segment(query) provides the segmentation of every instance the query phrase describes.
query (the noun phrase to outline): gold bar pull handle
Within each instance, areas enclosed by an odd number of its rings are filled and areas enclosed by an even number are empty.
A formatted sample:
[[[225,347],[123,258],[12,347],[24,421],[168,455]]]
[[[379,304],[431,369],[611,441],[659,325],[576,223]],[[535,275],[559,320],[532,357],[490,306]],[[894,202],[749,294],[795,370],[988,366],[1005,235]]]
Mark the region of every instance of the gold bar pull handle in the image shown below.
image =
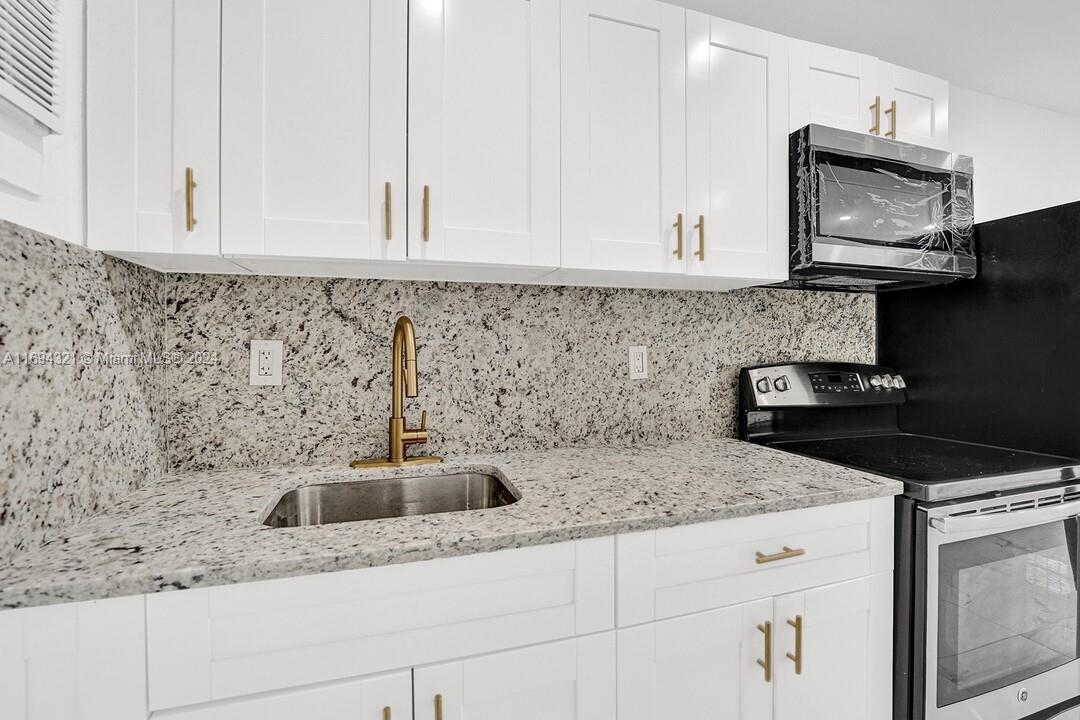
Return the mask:
[[[430,188],[427,184],[423,186],[422,209],[422,238],[424,242],[429,241],[430,237]]]
[[[692,253],[701,260],[704,261],[705,257],[705,220],[704,215],[699,215],[698,222],[693,226],[698,232],[699,241],[697,250]]]
[[[435,714],[435,720],[443,720],[443,699],[441,694],[437,694],[434,696]]]
[[[679,261],[683,259],[684,224],[684,218],[683,213],[678,213],[676,221],[673,226],[676,230],[677,245],[674,254]]]
[[[875,96],[875,102],[868,107],[873,113],[874,125],[867,131],[871,134],[880,135],[881,127],[881,100],[880,96]]]
[[[392,225],[392,186],[391,182],[387,181],[384,188],[384,201],[385,231],[385,239],[389,241],[393,238]]]
[[[764,669],[764,679],[766,683],[771,682],[772,670],[772,626],[771,622],[767,621],[762,624],[757,625],[757,629],[764,634],[764,660],[759,659],[755,662]]]
[[[792,548],[784,545],[782,551],[769,555],[759,552],[755,552],[757,564],[763,564],[791,558],[801,556],[806,554],[806,550],[801,548]]]
[[[896,139],[897,135],[897,104],[895,100],[890,103],[890,108],[885,110],[885,113],[890,116],[890,130],[885,133],[885,137]]]
[[[383,720],[391,720],[391,708],[388,706],[383,708],[382,716]]]
[[[802,647],[803,639],[803,617],[797,614],[794,620],[788,619],[786,623],[795,629],[795,649],[794,654],[790,653],[786,653],[787,658],[794,662],[795,668],[795,673],[801,676],[803,661],[803,651]]]
[[[197,222],[194,213],[194,190],[198,184],[194,181],[193,168],[187,167],[185,171],[185,191],[186,213],[186,221],[185,225],[188,232],[192,232]]]

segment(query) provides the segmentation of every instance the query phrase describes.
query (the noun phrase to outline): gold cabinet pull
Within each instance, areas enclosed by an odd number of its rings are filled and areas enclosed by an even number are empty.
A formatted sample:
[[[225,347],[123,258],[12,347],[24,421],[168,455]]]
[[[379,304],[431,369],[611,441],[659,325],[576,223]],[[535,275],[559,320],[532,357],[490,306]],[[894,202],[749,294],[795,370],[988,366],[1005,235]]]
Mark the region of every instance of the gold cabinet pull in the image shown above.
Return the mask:
[[[388,706],[383,708],[382,716],[384,720],[391,720],[391,708]]]
[[[427,184],[423,186],[422,211],[422,238],[424,242],[429,241],[430,235],[430,188]]]
[[[186,221],[185,225],[188,232],[192,232],[197,222],[194,213],[194,190],[198,184],[194,181],[193,168],[187,167],[185,171],[185,190],[186,212]]]
[[[890,103],[890,108],[885,110],[885,113],[890,116],[890,130],[885,133],[885,137],[896,139],[897,135],[897,104],[895,100]]]
[[[881,100],[880,95],[876,96],[873,104],[868,107],[873,113],[874,125],[867,131],[871,134],[880,135],[881,111]]]
[[[804,555],[806,554],[806,550],[801,548],[792,548],[784,545],[782,551],[771,555],[767,555],[759,551],[755,553],[757,564],[763,564],[787,559]]]
[[[704,215],[699,215],[698,222],[693,227],[698,230],[699,242],[699,247],[694,253],[694,255],[703,261],[705,258],[705,219]]]
[[[441,694],[437,694],[434,696],[435,714],[435,720],[443,720],[443,700]]]
[[[386,240],[392,240],[392,187],[391,182],[387,181],[384,188],[384,195],[385,235]]]
[[[677,259],[682,260],[683,256],[684,226],[684,218],[683,213],[678,213],[676,221],[673,226],[676,230],[677,244],[674,254]]]
[[[772,625],[770,621],[766,621],[762,624],[757,625],[757,629],[764,634],[764,660],[759,659],[755,662],[764,669],[764,679],[766,683],[771,682],[772,668]]]
[[[787,658],[794,662],[795,668],[795,673],[801,676],[803,661],[803,651],[802,647],[803,639],[803,617],[797,614],[794,620],[788,619],[786,623],[795,629],[795,649],[794,654],[790,653],[786,653]]]

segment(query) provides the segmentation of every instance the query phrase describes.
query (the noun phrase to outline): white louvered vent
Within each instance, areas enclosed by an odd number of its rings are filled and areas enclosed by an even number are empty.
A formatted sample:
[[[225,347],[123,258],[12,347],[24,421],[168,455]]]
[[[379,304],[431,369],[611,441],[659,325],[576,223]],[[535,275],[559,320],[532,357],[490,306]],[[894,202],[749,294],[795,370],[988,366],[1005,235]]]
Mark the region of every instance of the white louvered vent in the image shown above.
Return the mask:
[[[31,116],[54,132],[60,132],[60,106],[61,102],[60,69],[59,0],[0,0],[0,96]]]

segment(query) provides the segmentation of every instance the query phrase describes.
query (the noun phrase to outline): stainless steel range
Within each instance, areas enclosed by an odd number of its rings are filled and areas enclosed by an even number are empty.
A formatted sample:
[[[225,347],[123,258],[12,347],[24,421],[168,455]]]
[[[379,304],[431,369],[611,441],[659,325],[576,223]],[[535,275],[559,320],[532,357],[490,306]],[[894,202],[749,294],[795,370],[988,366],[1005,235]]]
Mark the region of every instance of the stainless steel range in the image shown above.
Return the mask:
[[[897,501],[895,696],[894,720],[1080,720],[1080,585],[1080,460],[902,432],[896,410],[907,401],[904,377],[882,366],[831,363],[802,363],[747,368],[740,375],[739,432],[741,439],[903,480],[906,492]]]

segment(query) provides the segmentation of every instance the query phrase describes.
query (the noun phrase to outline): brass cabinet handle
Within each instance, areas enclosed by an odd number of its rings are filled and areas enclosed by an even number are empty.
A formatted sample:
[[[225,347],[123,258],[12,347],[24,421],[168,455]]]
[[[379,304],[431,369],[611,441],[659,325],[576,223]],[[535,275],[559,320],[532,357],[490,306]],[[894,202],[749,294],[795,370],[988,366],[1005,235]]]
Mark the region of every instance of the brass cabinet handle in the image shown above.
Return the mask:
[[[677,259],[682,260],[683,258],[684,223],[684,218],[683,213],[678,213],[676,221],[673,226],[676,230],[677,244],[674,254]]]
[[[392,187],[391,182],[387,181],[384,188],[384,207],[385,221],[385,240],[392,240]]]
[[[894,99],[891,103],[890,108],[885,110],[885,114],[890,115],[890,131],[885,133],[885,137],[896,139],[897,135],[897,104]]]
[[[803,651],[802,647],[803,637],[803,617],[797,614],[794,621],[788,619],[786,623],[795,629],[795,653],[786,653],[787,658],[793,661],[795,666],[795,673],[801,676],[803,661]]]
[[[694,252],[694,255],[703,261],[705,257],[705,220],[704,215],[699,215],[698,222],[693,227],[698,230],[699,240],[699,246],[698,250]]]
[[[875,97],[875,102],[868,108],[873,111],[874,125],[867,131],[871,134],[880,135],[881,109],[881,99],[879,95]]]
[[[430,188],[427,184],[423,186],[422,211],[422,238],[425,242],[430,240]]]
[[[435,720],[443,720],[443,700],[441,694],[437,694],[434,696],[435,714]]]
[[[187,167],[185,171],[186,227],[187,232],[192,232],[197,221],[194,215],[194,190],[197,184],[194,180],[193,172],[193,168]]]
[[[387,706],[383,708],[383,720],[391,720],[391,708]]]
[[[762,624],[757,625],[757,629],[764,634],[764,660],[758,659],[756,663],[764,669],[764,679],[766,683],[771,682],[772,668],[772,625],[770,621],[767,621]]]
[[[783,551],[769,555],[760,552],[756,552],[756,563],[761,564],[783,560],[804,555],[806,554],[806,550],[801,548],[794,549],[787,546],[783,546]]]

